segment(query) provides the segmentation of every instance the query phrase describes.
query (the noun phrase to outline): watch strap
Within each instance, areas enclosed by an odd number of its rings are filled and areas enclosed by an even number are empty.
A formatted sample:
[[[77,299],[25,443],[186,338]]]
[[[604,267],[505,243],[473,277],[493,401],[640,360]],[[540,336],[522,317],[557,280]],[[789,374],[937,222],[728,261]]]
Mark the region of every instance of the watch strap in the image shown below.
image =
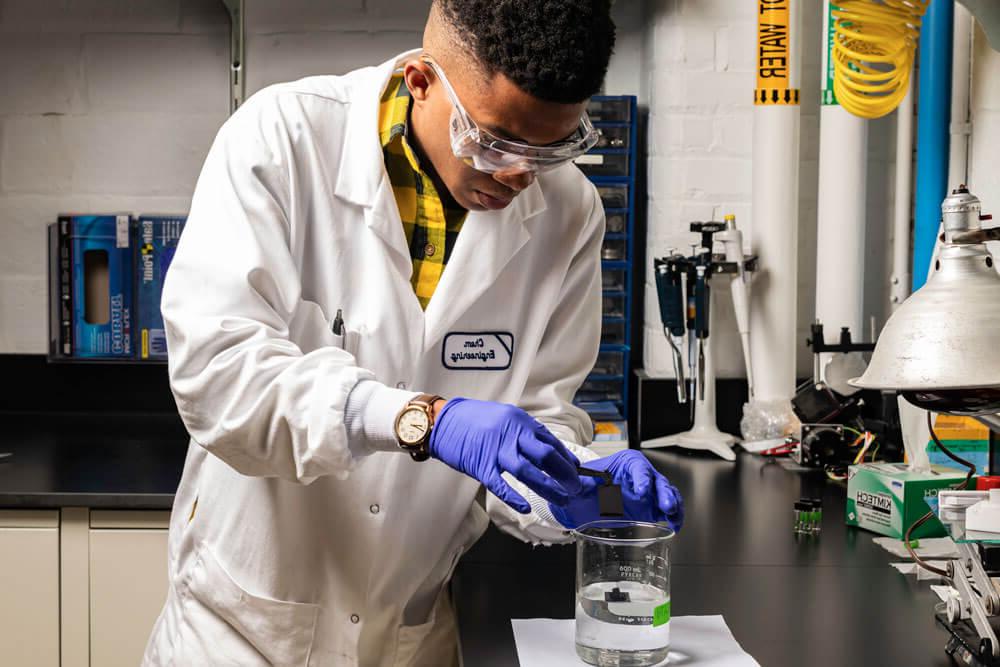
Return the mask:
[[[408,402],[407,406],[414,405],[423,406],[429,408],[431,408],[436,401],[442,399],[442,397],[431,394],[422,393],[416,396]]]

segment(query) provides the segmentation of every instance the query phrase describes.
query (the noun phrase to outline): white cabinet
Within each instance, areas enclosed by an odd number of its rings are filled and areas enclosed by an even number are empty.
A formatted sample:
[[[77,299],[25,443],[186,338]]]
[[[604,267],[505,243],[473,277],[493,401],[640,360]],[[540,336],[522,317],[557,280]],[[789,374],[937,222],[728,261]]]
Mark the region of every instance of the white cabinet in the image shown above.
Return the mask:
[[[89,561],[90,667],[134,667],[141,663],[145,645],[166,598],[167,586],[167,512],[105,512],[91,511],[89,542]]]
[[[0,630],[0,664],[28,667],[59,667],[60,608],[59,603],[59,527],[57,511],[14,511],[0,510]]]
[[[64,508],[58,511],[0,510],[0,666],[35,667],[133,667],[140,664],[148,637],[166,599],[168,512],[148,511],[103,511],[84,508]]]

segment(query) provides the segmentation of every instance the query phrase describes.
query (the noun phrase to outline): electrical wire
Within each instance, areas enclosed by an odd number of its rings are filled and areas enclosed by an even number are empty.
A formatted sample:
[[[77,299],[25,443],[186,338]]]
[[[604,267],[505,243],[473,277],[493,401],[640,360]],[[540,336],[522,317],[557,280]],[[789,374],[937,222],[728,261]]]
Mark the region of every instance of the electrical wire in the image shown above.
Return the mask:
[[[911,536],[913,531],[931,519],[934,515],[933,510],[928,512],[916,520],[907,530],[904,536],[904,545],[914,562],[919,566],[944,578],[950,578],[950,574],[946,571],[925,562],[917,555],[911,544]],[[953,454],[940,440],[934,431],[931,413],[927,411],[927,422],[930,435],[937,447],[950,459],[968,469],[967,477],[957,485],[951,488],[958,490],[967,489],[970,482],[976,471],[974,464]]]
[[[839,0],[832,12],[835,33],[830,57],[834,68],[833,89],[838,103],[852,114],[869,119],[885,116],[897,107],[908,90],[922,18],[931,0]]]
[[[864,461],[864,457],[875,440],[875,435],[867,431],[863,434],[864,444],[861,450],[859,451],[854,460],[854,464],[858,464]]]
[[[827,478],[831,480],[838,482],[844,482],[847,478],[847,474],[839,475],[832,471],[832,470],[828,468],[825,470]]]
[[[968,469],[967,476],[960,485],[955,487],[957,489],[965,489],[971,481],[976,472],[976,465],[970,462],[957,456],[940,441],[934,430],[930,411],[927,415],[928,428],[932,439],[937,447],[951,460]]]

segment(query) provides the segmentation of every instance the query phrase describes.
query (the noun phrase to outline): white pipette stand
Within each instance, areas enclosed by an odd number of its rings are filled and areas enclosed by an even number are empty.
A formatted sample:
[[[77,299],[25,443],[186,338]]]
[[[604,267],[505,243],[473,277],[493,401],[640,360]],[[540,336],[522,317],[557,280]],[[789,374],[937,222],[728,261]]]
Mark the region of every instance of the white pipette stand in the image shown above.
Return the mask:
[[[712,332],[714,331],[714,299],[709,299],[709,336],[706,342],[704,378],[704,394],[702,398],[701,387],[696,387],[694,396],[688,398],[695,401],[694,423],[691,430],[644,441],[640,444],[641,448],[658,448],[672,446],[678,446],[689,449],[709,451],[728,461],[735,461],[735,453],[731,446],[737,442],[737,438],[718,429],[716,423],[715,376]]]

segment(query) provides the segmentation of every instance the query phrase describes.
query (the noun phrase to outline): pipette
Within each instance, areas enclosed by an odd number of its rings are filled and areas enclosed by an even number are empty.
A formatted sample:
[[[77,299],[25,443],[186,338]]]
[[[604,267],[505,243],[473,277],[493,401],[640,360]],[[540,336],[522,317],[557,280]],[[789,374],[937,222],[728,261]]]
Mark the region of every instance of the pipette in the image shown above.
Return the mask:
[[[678,402],[684,404],[687,400],[686,385],[681,348],[686,327],[685,316],[683,274],[672,260],[675,259],[672,252],[670,258],[659,258],[654,260],[654,269],[661,319],[665,335],[671,348],[677,388]]]

